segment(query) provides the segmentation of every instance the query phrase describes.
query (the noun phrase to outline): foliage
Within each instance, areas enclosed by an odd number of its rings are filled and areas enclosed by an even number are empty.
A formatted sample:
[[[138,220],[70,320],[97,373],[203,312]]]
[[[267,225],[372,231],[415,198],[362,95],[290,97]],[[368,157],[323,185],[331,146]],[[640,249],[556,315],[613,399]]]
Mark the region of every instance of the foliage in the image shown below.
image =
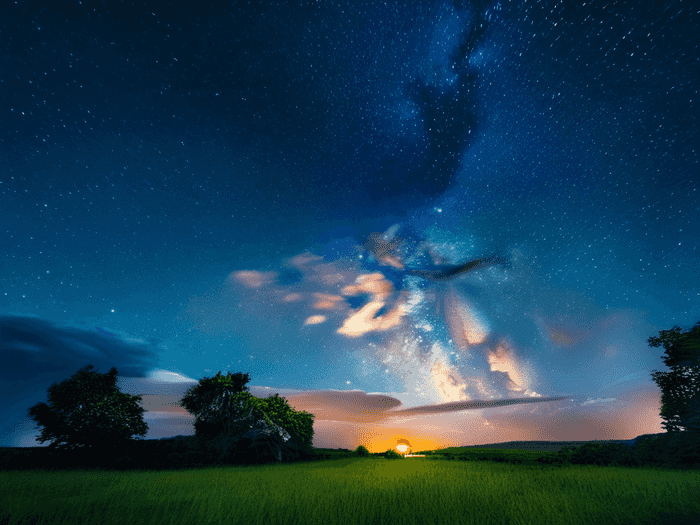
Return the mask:
[[[31,407],[27,413],[43,428],[37,441],[41,443],[51,441],[49,447],[60,450],[86,448],[123,447],[134,435],[145,436],[149,428],[143,419],[144,410],[138,403],[142,396],[121,393],[116,386],[117,369],[113,367],[108,373],[101,374],[93,370],[94,366],[88,365],[80,370],[69,379],[48,388],[48,404],[42,402]]]
[[[684,432],[672,432],[658,436],[645,436],[633,445],[609,443],[586,443],[577,447],[564,447],[551,459],[542,459],[537,461],[546,464],[550,463],[608,466],[644,467],[644,466],[679,468],[696,468],[700,466],[700,440],[696,433]]]
[[[635,447],[635,456],[640,464],[654,466],[660,466],[669,463],[670,459],[668,452],[668,440],[661,439],[662,436],[657,436],[640,440]]]
[[[395,450],[390,448],[383,454],[386,459],[403,459],[403,456],[400,454]]]
[[[298,411],[290,407],[285,398],[281,397],[276,393],[272,396],[259,400],[264,412],[274,421],[290,434],[293,445],[303,454],[311,452],[312,448],[313,434],[313,415],[305,411]]]
[[[235,373],[228,372],[224,377],[220,371],[212,378],[205,377],[187,391],[181,400],[180,405],[195,416],[194,428],[196,437],[202,448],[207,448],[217,461],[224,458],[230,450],[231,445],[237,444],[243,434],[249,431],[252,427],[251,423],[258,420],[260,414],[256,412],[257,404],[249,399],[248,389],[246,385],[250,379],[249,374]]]
[[[636,466],[638,463],[634,455],[634,450],[629,445],[616,443],[586,443],[578,447],[564,451],[560,456],[572,464],[585,465],[590,465]]]
[[[658,337],[649,337],[648,342],[651,347],[663,346],[665,354],[662,358],[664,362],[672,371],[662,372],[655,371],[652,376],[662,392],[662,400],[661,416],[664,421],[662,425],[667,432],[676,432],[684,430],[700,433],[700,321],[691,330],[684,332],[677,326],[660,332]]]
[[[248,391],[246,384],[250,381],[249,374],[236,373],[223,376],[220,371],[212,378],[205,377],[199,380],[198,384],[188,389],[180,403],[187,411],[195,415],[195,428],[200,427],[200,432],[207,429],[206,424],[234,415],[238,412],[237,400],[236,395]]]
[[[635,456],[640,464],[647,465],[660,465],[677,466],[687,468],[700,466],[700,436],[697,432],[670,432],[659,436],[655,436],[640,440],[635,447]]]
[[[361,457],[365,457],[369,456],[369,452],[367,448],[362,445],[360,445],[355,449],[355,453],[359,456]]]
[[[187,391],[179,404],[195,416],[195,434],[203,448],[208,448],[217,462],[227,457],[232,458],[232,448],[238,455],[238,459],[263,460],[276,454],[279,459],[284,451],[285,459],[303,459],[312,455],[313,415],[306,412],[292,409],[285,399],[276,394],[265,399],[254,397],[248,391],[249,374],[240,373],[223,375],[219,371],[213,378],[205,377]],[[250,437],[251,429],[257,429],[261,423],[271,430],[264,439]]]

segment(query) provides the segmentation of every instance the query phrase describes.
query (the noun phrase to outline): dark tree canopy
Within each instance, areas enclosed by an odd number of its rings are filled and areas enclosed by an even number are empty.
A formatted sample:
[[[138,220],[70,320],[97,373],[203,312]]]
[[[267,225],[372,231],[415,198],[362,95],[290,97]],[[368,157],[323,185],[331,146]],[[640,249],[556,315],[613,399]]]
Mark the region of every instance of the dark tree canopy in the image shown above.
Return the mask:
[[[221,419],[231,417],[240,409],[241,397],[237,394],[247,393],[249,388],[245,385],[250,381],[249,374],[238,373],[234,374],[228,373],[224,376],[220,371],[212,378],[205,377],[199,380],[198,384],[189,388],[179,404],[195,416],[195,431],[199,426],[203,431],[207,423],[212,424]]]
[[[31,407],[28,412],[30,417],[43,427],[37,441],[41,443],[51,441],[50,447],[61,449],[112,447],[125,444],[135,435],[146,436],[148,427],[143,418],[144,409],[138,404],[142,397],[119,392],[116,383],[117,369],[113,367],[108,373],[101,374],[93,370],[94,366],[88,365],[80,370],[69,379],[48,388],[48,404],[42,402]]]
[[[658,337],[649,337],[648,342],[651,347],[663,346],[665,354],[662,358],[665,364],[670,368],[670,372],[661,372],[655,371],[652,375],[653,379],[662,391],[662,401],[661,416],[664,421],[662,424],[667,432],[687,431],[700,432],[700,321],[692,329],[682,332],[678,326],[660,332]]]
[[[370,455],[370,454],[367,448],[362,445],[359,445],[355,450],[355,451],[358,455],[362,457],[366,457]]]
[[[212,445],[220,460],[245,437],[253,441],[263,436],[272,449],[276,449],[278,459],[286,443],[293,448],[301,449],[305,448],[310,449],[313,435],[313,416],[304,411],[298,412],[289,407],[285,399],[275,395],[262,400],[251,395],[245,385],[250,381],[249,375],[240,373],[223,375],[219,372],[212,378],[205,377],[187,391],[179,404],[195,416],[195,435]]]

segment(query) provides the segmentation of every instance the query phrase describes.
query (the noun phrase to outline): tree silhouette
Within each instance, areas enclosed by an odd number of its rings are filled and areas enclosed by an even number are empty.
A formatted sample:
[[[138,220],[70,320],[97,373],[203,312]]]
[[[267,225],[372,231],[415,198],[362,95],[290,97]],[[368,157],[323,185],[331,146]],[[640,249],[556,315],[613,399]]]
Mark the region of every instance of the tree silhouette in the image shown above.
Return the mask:
[[[651,347],[663,346],[666,354],[662,358],[664,362],[672,371],[664,372],[653,371],[652,376],[662,392],[662,406],[660,415],[664,421],[662,425],[667,432],[690,431],[696,434],[700,433],[700,321],[692,329],[684,332],[678,326],[660,332],[658,337],[649,337],[648,342]]]
[[[135,435],[145,436],[149,428],[143,419],[144,410],[137,402],[141,400],[141,396],[127,394],[119,391],[116,385],[117,369],[112,367],[108,373],[102,374],[95,371],[91,364],[80,370],[69,379],[48,388],[48,404],[42,402],[31,407],[27,413],[43,428],[37,441],[41,443],[51,440],[50,448],[63,449],[114,447],[124,445]]]
[[[358,456],[365,457],[369,456],[370,454],[367,448],[362,445],[359,445],[355,450]]]
[[[256,452],[260,443],[276,455],[278,461],[282,460],[282,450],[288,451],[310,449],[313,435],[312,420],[313,416],[303,411],[298,412],[289,407],[285,399],[275,395],[265,399],[256,398],[249,393],[246,385],[250,380],[249,374],[240,373],[223,375],[219,372],[213,377],[200,379],[198,384],[190,388],[180,401],[180,405],[195,416],[195,434],[217,457],[217,461],[221,461],[234,447],[240,449],[240,444],[245,440]]]

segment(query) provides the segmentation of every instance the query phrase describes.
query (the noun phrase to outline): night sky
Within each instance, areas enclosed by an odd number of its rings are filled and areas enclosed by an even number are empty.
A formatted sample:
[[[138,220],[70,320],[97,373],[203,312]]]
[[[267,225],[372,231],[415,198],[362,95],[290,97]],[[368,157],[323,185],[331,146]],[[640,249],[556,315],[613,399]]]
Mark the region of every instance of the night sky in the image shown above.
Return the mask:
[[[39,428],[27,415],[29,406],[46,400],[46,389],[92,363],[101,373],[117,366],[121,391],[143,395],[150,438],[193,434],[192,418],[175,404],[192,382],[220,371],[249,373],[251,393],[262,397],[278,391],[295,408],[314,413],[314,447],[386,449],[406,438],[414,450],[521,440],[627,439],[661,431],[660,392],[650,373],[663,370],[663,348],[649,348],[646,339],[676,325],[689,330],[700,318],[700,10],[692,2],[422,1],[292,1],[275,3],[70,1],[3,1],[0,18],[0,446],[35,446]],[[484,257],[497,257],[449,280],[429,280],[409,270],[434,270]]]

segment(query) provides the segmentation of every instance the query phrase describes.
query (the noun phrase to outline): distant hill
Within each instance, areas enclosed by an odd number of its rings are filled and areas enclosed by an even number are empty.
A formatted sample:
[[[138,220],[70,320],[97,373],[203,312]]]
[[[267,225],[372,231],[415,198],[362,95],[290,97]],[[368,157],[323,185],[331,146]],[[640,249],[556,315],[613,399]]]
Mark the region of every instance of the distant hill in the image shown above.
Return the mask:
[[[513,441],[493,444],[489,444],[455,447],[450,447],[440,450],[454,453],[460,450],[478,448],[520,450],[557,452],[565,446],[576,447],[583,445],[585,443],[618,443],[633,446],[642,438],[654,437],[663,435],[666,433],[660,433],[656,434],[647,434],[628,440],[605,440],[583,441]]]

